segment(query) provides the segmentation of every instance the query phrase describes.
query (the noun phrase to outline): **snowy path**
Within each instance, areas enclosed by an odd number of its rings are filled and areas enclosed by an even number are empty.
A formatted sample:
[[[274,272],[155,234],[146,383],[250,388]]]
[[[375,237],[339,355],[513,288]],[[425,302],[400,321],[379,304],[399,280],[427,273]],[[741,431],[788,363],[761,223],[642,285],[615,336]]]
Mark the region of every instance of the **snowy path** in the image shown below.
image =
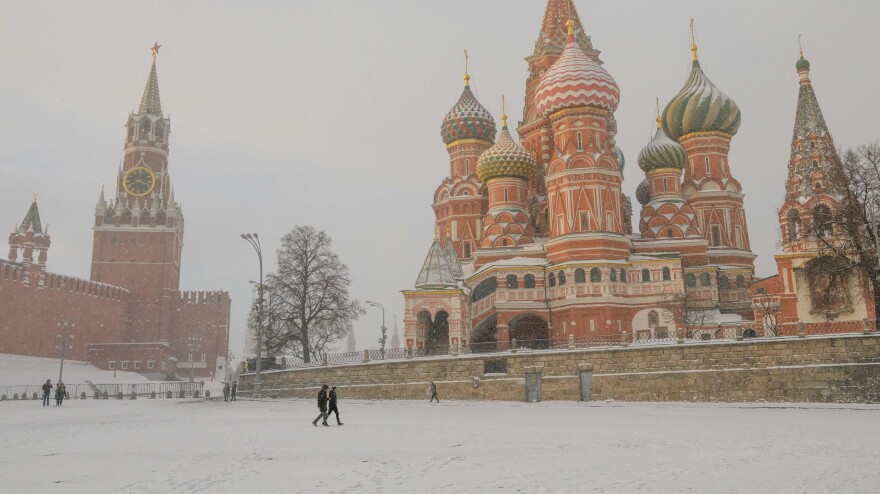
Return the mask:
[[[847,492],[880,492],[880,406],[795,405],[788,407],[750,405],[630,404],[445,402],[441,403],[341,401],[344,427],[313,427],[310,422],[317,412],[313,403],[302,401],[244,401],[234,402],[143,400],[69,401],[62,408],[42,407],[35,401],[0,403],[0,489],[4,492],[182,492],[488,492]]]

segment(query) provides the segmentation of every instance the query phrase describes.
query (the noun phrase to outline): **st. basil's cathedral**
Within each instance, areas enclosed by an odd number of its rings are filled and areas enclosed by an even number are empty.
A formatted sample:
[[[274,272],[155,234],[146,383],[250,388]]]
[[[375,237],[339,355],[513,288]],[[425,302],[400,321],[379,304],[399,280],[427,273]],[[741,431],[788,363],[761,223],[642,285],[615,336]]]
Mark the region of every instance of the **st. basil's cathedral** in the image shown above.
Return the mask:
[[[618,129],[614,115],[622,95],[613,77],[605,70],[571,0],[548,0],[534,53],[526,58],[529,66],[522,121],[512,130],[504,113],[498,133],[495,119],[475,97],[466,70],[462,95],[443,120],[440,134],[450,156],[449,174],[434,193],[435,237],[412,290],[404,290],[406,345],[434,354],[462,348],[507,349],[514,342],[528,348],[544,348],[553,341],[712,337],[711,332],[684,335],[681,311],[669,310],[674,303],[705,314],[702,325],[728,323],[762,334],[762,313],[756,316],[753,295],[770,296],[782,322],[828,320],[828,313],[810,293],[817,292],[804,267],[819,254],[817,245],[801,233],[822,222],[822,215],[840,206],[834,175],[841,165],[808,79],[809,65],[803,57],[796,63],[801,85],[785,202],[780,216],[785,252],[777,257],[778,275],[756,281],[742,188],[728,159],[731,142],[741,125],[741,112],[734,100],[717,87],[701,69],[696,42],[691,44],[691,72],[683,87],[658,114],[656,136],[639,152],[637,162],[646,175],[635,191],[640,210],[637,233],[632,230],[633,202],[622,191],[624,155],[614,142]],[[832,303],[837,320],[873,318],[873,310],[858,293],[865,285],[854,280]]]

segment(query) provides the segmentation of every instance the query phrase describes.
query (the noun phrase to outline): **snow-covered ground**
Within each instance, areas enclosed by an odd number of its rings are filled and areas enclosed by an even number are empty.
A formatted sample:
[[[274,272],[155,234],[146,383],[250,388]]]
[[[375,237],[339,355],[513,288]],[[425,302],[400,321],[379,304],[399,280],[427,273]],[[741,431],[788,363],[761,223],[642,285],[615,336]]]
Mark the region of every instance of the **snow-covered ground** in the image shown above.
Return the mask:
[[[342,392],[342,426],[313,427],[311,421],[318,411],[311,401],[239,401],[235,403],[191,400],[72,400],[60,407],[42,407],[36,402],[1,402],[0,453],[0,488],[4,492],[57,492],[74,493],[133,492],[189,493],[194,492],[323,492],[527,492],[531,493],[588,492],[880,492],[880,406],[639,404],[546,402],[537,404],[485,402],[346,401]]]
[[[5,354],[0,354],[0,386],[39,385],[44,383],[46,379],[51,379],[53,383],[58,379],[60,360],[56,359]],[[98,369],[87,362],[66,360],[64,361],[63,381],[67,384],[84,384],[86,380],[96,383],[133,383],[148,382],[148,379],[138,374],[130,372],[117,371],[115,379],[114,372]]]

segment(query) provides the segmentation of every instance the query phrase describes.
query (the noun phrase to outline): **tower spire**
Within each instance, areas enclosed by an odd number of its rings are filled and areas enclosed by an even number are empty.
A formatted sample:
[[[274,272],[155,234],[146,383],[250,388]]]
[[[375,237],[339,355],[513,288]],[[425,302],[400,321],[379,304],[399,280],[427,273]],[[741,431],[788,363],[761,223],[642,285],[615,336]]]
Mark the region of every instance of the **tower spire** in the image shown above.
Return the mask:
[[[155,42],[153,47],[151,47],[151,52],[153,61],[139,109],[139,113],[143,114],[160,115],[162,114],[156,67],[156,60],[158,56],[158,52],[161,45]]]
[[[690,49],[692,53],[692,60],[697,63],[698,59],[698,47],[695,40],[694,18],[690,18],[690,24],[691,44]]]
[[[504,95],[502,93],[502,130],[506,130],[508,127],[507,123],[506,104],[506,100]]]

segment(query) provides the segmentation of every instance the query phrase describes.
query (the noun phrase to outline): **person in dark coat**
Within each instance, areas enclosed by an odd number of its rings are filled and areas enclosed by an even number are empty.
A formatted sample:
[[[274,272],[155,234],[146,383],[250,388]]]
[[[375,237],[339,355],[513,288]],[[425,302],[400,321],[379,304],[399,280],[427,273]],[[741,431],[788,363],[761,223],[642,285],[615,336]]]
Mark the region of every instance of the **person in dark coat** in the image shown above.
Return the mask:
[[[339,411],[337,405],[337,397],[336,388],[337,387],[333,386],[329,394],[329,406],[328,417],[335,412],[336,416],[337,424],[340,425],[344,425],[340,420],[339,415]]]
[[[316,426],[319,419],[323,419],[322,425],[329,426],[327,422],[328,415],[327,412],[327,404],[328,400],[327,393],[328,385],[323,384],[318,394],[317,399],[317,405],[320,412],[313,422],[313,425]]]
[[[231,396],[231,401],[236,401],[237,387],[237,382],[233,382],[231,388],[231,393],[230,398]]]
[[[47,379],[45,383],[42,385],[43,397],[43,406],[49,406],[50,396],[53,386],[50,379]]]
[[[63,401],[66,396],[66,389],[63,383],[59,381],[59,382],[56,388],[55,393],[56,406],[61,406]]]
[[[436,399],[439,404],[439,399],[437,396],[437,389],[436,385],[432,380],[430,383],[430,394],[431,398],[429,401],[429,403]]]
[[[226,383],[225,383],[222,392],[223,390],[224,402],[229,401],[230,390],[230,386],[228,382]]]

